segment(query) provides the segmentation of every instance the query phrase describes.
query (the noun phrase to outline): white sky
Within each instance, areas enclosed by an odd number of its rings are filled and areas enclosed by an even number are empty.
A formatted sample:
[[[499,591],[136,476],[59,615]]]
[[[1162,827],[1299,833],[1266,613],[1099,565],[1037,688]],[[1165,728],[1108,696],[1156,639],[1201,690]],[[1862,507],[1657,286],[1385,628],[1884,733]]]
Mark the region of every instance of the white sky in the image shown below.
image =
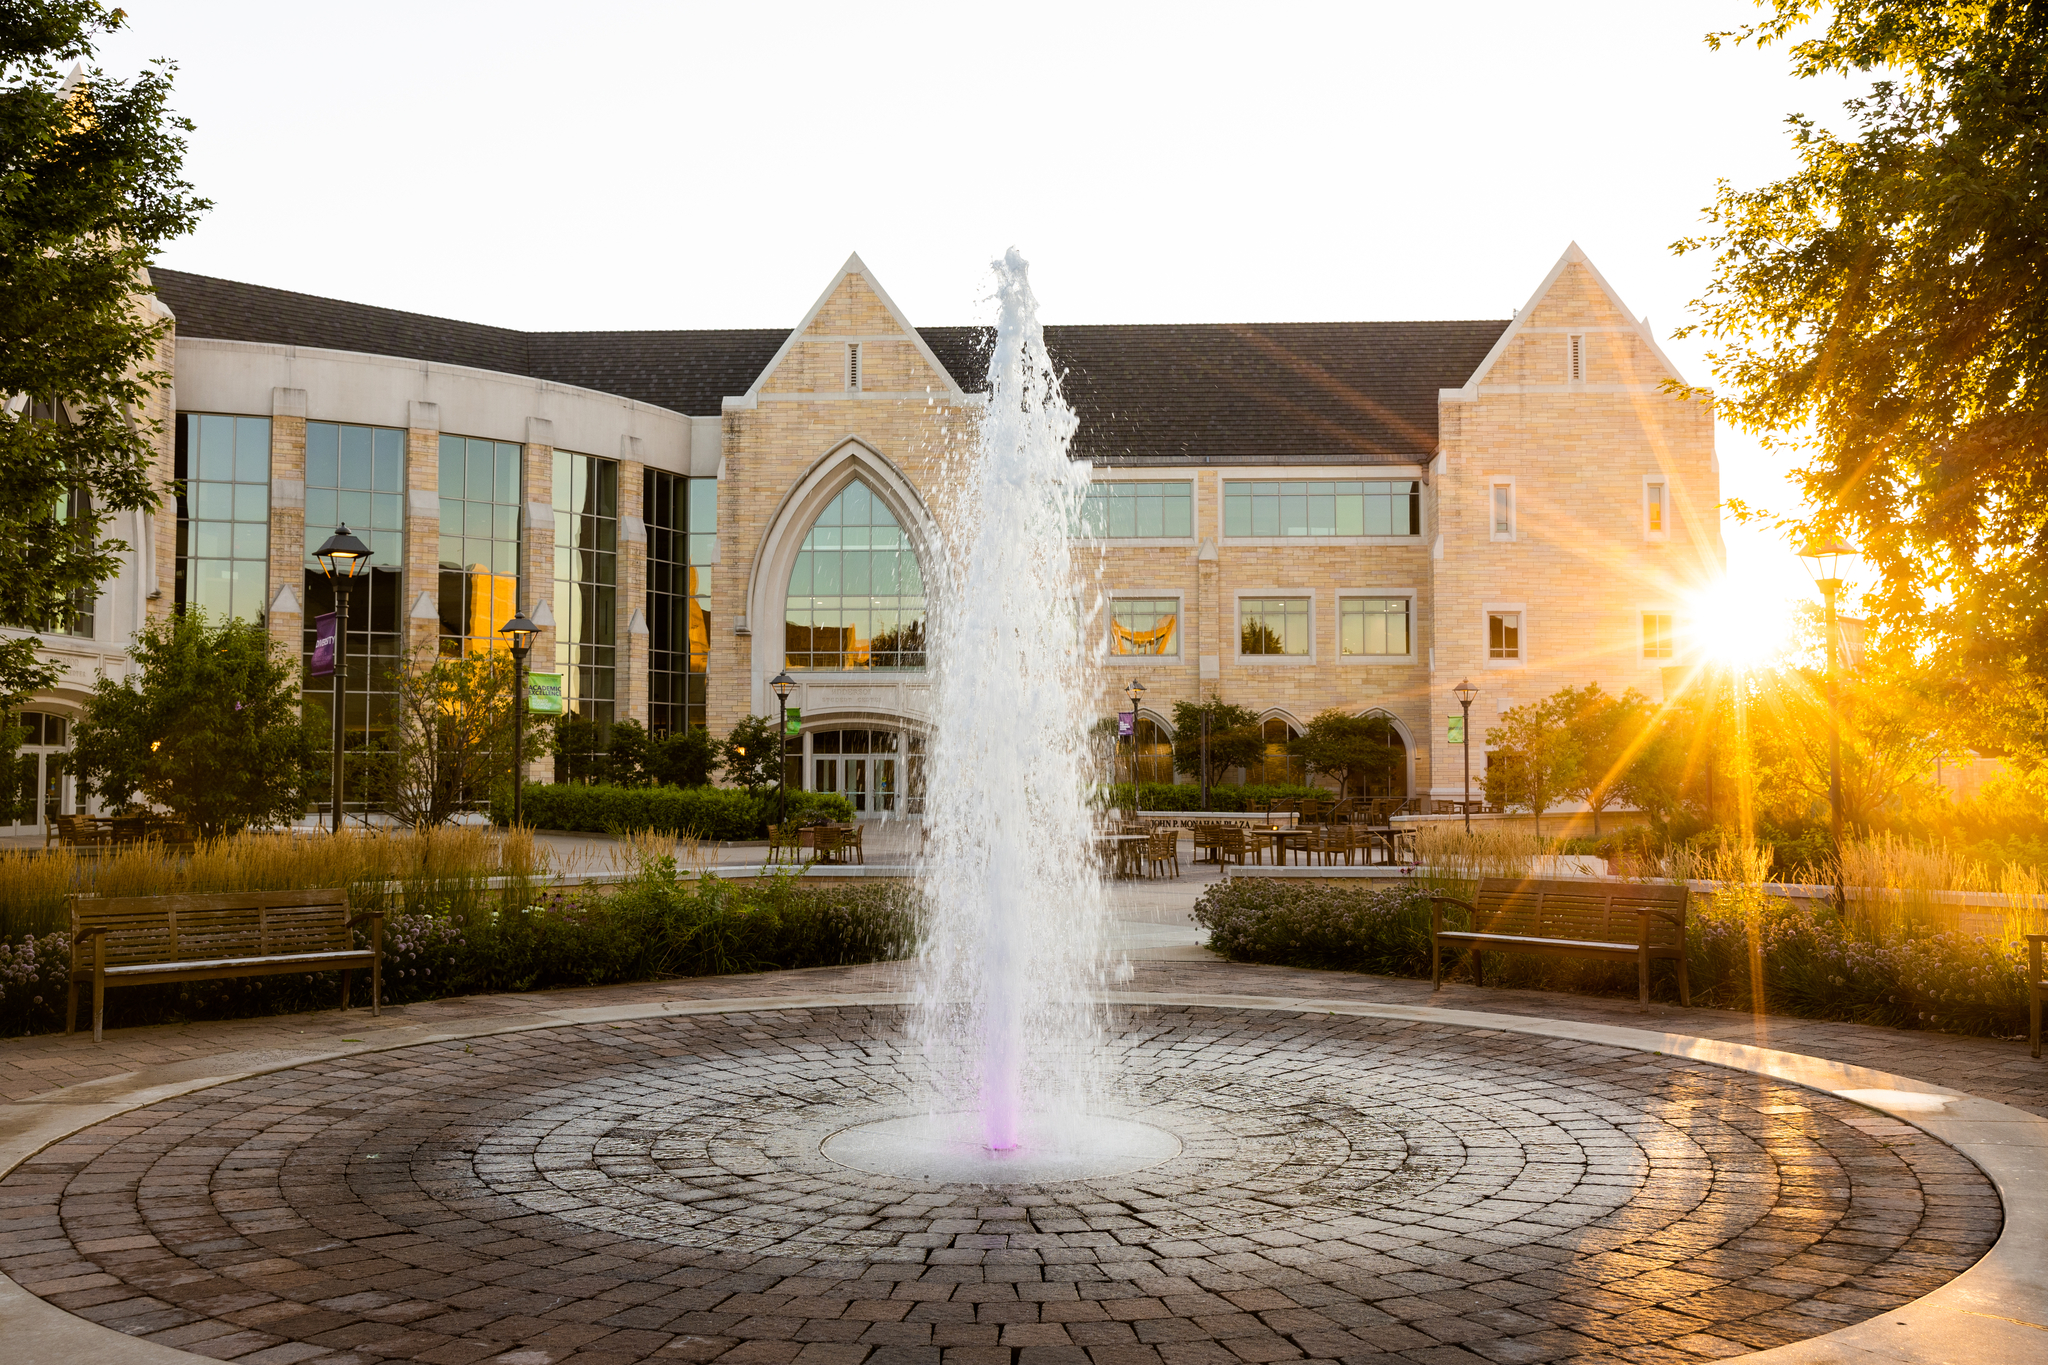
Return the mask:
[[[1705,282],[1707,262],[1668,249],[1697,226],[1718,177],[1752,187],[1793,168],[1783,117],[1798,109],[1840,126],[1844,82],[1791,80],[1782,51],[1708,50],[1702,36],[1757,15],[1744,1],[1213,6],[1109,3],[1036,5],[553,3],[357,0],[331,5],[129,0],[130,27],[102,49],[102,65],[122,74],[159,55],[179,62],[177,108],[197,122],[187,172],[216,209],[162,260],[179,269],[520,329],[793,326],[849,251],[857,249],[916,324],[980,321],[989,260],[1014,243],[1027,255],[1048,322],[1268,321],[1507,317],[1576,238],[1636,312],[1667,338]],[[1728,526],[1734,580],[1770,603],[1812,592],[1777,538]],[[1780,470],[1725,425],[1720,437],[1724,495],[1789,511]],[[1698,342],[1665,342],[1690,381],[1710,377]]]

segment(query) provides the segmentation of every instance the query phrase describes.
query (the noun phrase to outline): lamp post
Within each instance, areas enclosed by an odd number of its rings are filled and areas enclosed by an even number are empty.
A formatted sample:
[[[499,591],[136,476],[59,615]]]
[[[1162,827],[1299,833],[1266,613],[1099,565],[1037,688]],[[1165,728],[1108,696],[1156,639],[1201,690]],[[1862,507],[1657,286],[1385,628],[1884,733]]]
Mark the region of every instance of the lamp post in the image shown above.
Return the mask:
[[[1835,887],[1838,912],[1846,908],[1842,874],[1843,820],[1841,782],[1841,742],[1837,695],[1838,647],[1837,599],[1843,584],[1844,562],[1858,554],[1854,547],[1836,535],[1809,543],[1800,556],[1825,600],[1826,693],[1830,728],[1830,758],[1829,763],[1832,841],[1835,853]]]
[[[512,789],[513,802],[512,829],[520,828],[523,817],[523,733],[528,705],[526,678],[526,659],[539,628],[522,609],[498,631],[508,637],[515,666],[512,722],[513,726],[513,756]]]
[[[1124,689],[1131,705],[1131,768],[1133,791],[1133,811],[1134,817],[1141,809],[1138,780],[1137,714],[1139,703],[1146,690],[1142,683],[1134,678]]]
[[[1478,689],[1470,684],[1468,680],[1462,680],[1453,691],[1460,704],[1463,715],[1461,723],[1461,747],[1463,751],[1464,786],[1464,799],[1461,804],[1466,834],[1471,834],[1470,809],[1470,708],[1478,693]]]
[[[342,827],[344,791],[343,757],[345,738],[345,667],[349,593],[354,581],[366,568],[373,552],[349,530],[344,522],[314,554],[333,587],[336,602],[333,669],[332,779],[331,783],[332,827],[337,835]]]
[[[788,697],[796,684],[785,669],[770,681],[770,687],[778,698],[780,709],[780,723],[778,731],[778,824],[787,824],[786,790]]]
[[[1204,704],[1201,713],[1201,749],[1200,753],[1201,767],[1201,809],[1206,812],[1209,808],[1210,799],[1209,746],[1211,715],[1210,705]]]

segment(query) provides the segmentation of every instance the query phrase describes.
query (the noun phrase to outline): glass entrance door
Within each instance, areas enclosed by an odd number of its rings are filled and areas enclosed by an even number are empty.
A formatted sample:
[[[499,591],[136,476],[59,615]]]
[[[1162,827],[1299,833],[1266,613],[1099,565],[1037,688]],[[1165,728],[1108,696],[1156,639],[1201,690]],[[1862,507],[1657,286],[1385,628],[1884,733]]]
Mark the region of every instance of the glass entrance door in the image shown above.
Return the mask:
[[[893,814],[899,812],[898,769],[897,753],[902,739],[898,732],[845,729],[812,732],[809,736],[811,748],[811,790],[838,793],[847,799],[857,814]]]
[[[18,756],[18,788],[14,795],[14,820],[0,829],[11,835],[43,834],[56,815],[62,814],[65,779],[60,761],[67,735],[67,720],[60,716],[32,711],[20,713],[16,720],[26,731]]]

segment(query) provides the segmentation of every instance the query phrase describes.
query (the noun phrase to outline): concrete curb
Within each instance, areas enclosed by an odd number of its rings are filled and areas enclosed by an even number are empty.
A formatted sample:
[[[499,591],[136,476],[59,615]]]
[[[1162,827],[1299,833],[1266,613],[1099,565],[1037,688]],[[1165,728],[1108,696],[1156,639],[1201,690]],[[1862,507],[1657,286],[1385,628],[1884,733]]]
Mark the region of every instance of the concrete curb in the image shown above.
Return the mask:
[[[1879,1362],[2003,1365],[2048,1354],[2048,1119],[1924,1081],[1790,1052],[1644,1029],[1473,1011],[1310,998],[1172,992],[1111,992],[1112,1004],[1268,1011],[1394,1019],[1559,1038],[1692,1059],[1829,1093],[1923,1130],[1967,1156],[1993,1181],[2004,1209],[2000,1239],[1975,1266],[1926,1296],[1849,1328],[1735,1359],[1755,1365],[1854,1365]],[[537,1030],[659,1017],[899,1006],[912,1000],[905,991],[648,1002],[527,1012],[449,1025],[387,1025],[365,1019],[362,1040],[300,1049],[249,1050],[91,1081],[0,1107],[0,1176],[68,1135],[131,1110],[219,1084],[322,1061],[434,1043]],[[15,1365],[68,1365],[87,1360],[115,1365],[193,1365],[210,1358],[147,1342],[67,1313],[0,1276],[0,1334]]]

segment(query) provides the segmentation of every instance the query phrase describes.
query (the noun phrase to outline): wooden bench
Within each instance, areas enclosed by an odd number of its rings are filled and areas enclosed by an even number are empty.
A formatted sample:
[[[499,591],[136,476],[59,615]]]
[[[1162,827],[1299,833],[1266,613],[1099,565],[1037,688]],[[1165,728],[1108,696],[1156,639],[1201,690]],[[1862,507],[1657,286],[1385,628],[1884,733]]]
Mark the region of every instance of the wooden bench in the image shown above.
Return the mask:
[[[290,973],[342,970],[341,1008],[348,1009],[352,969],[370,968],[373,1016],[381,1012],[382,910],[350,915],[347,890],[301,890],[197,895],[107,898],[71,896],[72,958],[67,997],[67,1035],[75,1031],[79,986],[90,983],[93,995],[93,1036],[96,1043],[102,1039],[106,987]],[[352,929],[365,921],[370,924],[370,948],[354,948]]]
[[[1433,990],[1442,988],[1442,952],[1470,951],[1475,985],[1483,985],[1482,950],[1638,961],[1640,1007],[1647,1009],[1650,961],[1661,959],[1676,961],[1681,1003],[1690,1006],[1684,932],[1688,894],[1685,886],[1595,881],[1486,878],[1480,884],[1475,904],[1450,896],[1432,895],[1431,922]],[[1461,907],[1469,917],[1469,930],[1444,929],[1444,906]]]

